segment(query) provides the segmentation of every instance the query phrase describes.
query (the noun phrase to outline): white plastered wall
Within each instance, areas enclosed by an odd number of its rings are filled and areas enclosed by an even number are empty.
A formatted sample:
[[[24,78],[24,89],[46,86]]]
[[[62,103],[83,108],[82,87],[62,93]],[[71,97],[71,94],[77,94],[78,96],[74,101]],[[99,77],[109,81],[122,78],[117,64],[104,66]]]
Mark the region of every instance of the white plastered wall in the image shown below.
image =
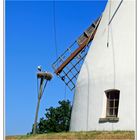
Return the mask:
[[[135,88],[135,50],[136,46],[135,41],[135,1],[129,0],[123,0],[121,5],[108,28],[109,19],[109,7],[111,7],[110,12],[110,19],[118,6],[121,0],[115,0],[113,1],[108,1],[107,5],[104,12],[99,26],[93,42],[92,43],[78,77],[76,87],[74,98],[71,118],[70,131],[79,131],[102,130],[135,130],[135,107],[135,97],[136,93]],[[115,123],[105,122],[107,123],[99,123],[99,118],[104,118],[106,115],[106,96],[104,91],[110,89],[115,89],[113,88],[120,90],[120,94],[119,109],[118,113],[119,121]],[[107,39],[109,40],[109,45],[107,48]],[[109,38],[107,38],[108,35],[108,30],[109,28]]]

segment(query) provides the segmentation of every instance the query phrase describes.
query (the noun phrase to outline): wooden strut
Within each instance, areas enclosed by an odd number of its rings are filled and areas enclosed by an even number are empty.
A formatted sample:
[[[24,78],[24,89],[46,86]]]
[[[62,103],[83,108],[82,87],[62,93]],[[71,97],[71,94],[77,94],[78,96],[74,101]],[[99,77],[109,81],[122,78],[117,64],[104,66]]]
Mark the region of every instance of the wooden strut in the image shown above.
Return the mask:
[[[98,22],[98,25],[97,24],[93,33],[90,38],[87,38],[85,42],[80,45],[69,57],[65,60],[65,62],[60,65],[59,68],[56,69],[55,72],[58,76],[67,64],[68,65],[69,62],[73,60],[76,55],[80,52],[82,52],[80,51],[84,49],[83,48],[87,46],[93,39],[96,33],[97,29],[97,28],[99,24]]]

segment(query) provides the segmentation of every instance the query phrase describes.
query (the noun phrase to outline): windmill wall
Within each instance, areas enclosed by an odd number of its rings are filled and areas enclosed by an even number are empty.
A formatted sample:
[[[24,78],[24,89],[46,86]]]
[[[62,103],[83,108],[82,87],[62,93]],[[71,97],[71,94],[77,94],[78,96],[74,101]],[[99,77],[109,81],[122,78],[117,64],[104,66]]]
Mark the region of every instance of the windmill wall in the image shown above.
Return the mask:
[[[111,22],[108,27],[108,24],[114,13],[121,1],[117,0],[118,1],[108,1],[96,34],[94,40],[91,45],[80,72],[77,80],[75,92],[74,96],[72,113],[71,118],[70,131],[80,131],[103,130],[135,130],[135,126],[136,118],[135,116],[136,112],[136,100],[135,102],[136,96],[135,70],[136,56],[136,47],[135,36],[136,32],[135,25],[135,1],[123,0],[119,8]],[[120,93],[118,112],[118,116],[119,120],[116,122],[110,122],[108,121],[104,122],[100,122],[100,119],[106,118],[106,108],[107,100],[105,91],[109,89],[119,89]],[[109,45],[106,45],[108,41]]]

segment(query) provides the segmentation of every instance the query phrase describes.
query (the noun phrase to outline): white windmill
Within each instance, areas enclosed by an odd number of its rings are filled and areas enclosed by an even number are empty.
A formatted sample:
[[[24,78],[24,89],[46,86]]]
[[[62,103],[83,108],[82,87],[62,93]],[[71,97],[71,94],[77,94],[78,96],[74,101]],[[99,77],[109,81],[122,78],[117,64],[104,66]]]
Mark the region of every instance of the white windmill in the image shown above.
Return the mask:
[[[136,46],[135,38],[136,26],[135,22],[136,20],[135,16],[136,2],[135,0],[131,1],[125,0],[109,0],[101,17],[96,20],[66,51],[53,63],[53,67],[56,73],[65,83],[72,92],[75,88],[70,128],[70,131],[80,131],[103,130],[135,130],[135,103],[136,99],[135,78],[136,77],[135,70],[135,64]],[[90,44],[89,50],[87,49]],[[72,52],[69,54],[69,50]]]
[[[102,15],[102,18],[98,27],[96,34],[94,38],[94,44],[92,43],[86,57],[79,74],[76,85],[73,106],[71,120],[70,131],[80,131],[103,130],[135,130],[135,107],[136,109],[135,103],[136,99],[135,78],[135,54],[136,48],[135,35],[136,29],[135,24],[136,18],[135,14],[136,3],[135,1],[121,0],[112,0],[107,3],[105,10]]]

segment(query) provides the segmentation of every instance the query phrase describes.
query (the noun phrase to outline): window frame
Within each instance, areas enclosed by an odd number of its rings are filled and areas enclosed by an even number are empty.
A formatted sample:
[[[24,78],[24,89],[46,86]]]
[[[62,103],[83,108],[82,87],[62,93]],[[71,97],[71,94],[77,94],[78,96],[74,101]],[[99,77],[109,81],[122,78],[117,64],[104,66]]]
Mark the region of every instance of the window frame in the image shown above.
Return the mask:
[[[106,101],[106,118],[110,118],[109,117],[113,118],[117,118],[118,117],[119,103],[120,94],[120,90],[116,89],[108,89],[110,90],[106,90],[105,92],[107,100]],[[112,105],[111,103],[112,101]]]

